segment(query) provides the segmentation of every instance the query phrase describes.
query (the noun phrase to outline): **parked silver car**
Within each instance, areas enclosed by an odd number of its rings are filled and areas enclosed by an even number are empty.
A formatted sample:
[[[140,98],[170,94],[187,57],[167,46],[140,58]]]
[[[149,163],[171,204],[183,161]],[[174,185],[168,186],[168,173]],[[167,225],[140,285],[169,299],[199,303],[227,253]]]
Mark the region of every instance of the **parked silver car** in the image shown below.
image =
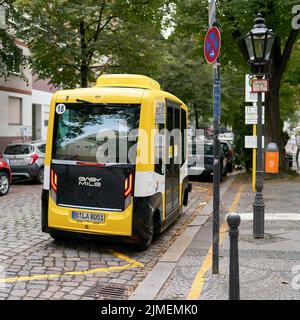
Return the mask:
[[[43,183],[44,177],[44,167],[45,153],[46,143],[43,141],[34,141],[29,143],[27,142],[16,143],[7,145],[3,153],[3,157],[6,162],[10,165],[13,177],[33,178],[37,183]]]

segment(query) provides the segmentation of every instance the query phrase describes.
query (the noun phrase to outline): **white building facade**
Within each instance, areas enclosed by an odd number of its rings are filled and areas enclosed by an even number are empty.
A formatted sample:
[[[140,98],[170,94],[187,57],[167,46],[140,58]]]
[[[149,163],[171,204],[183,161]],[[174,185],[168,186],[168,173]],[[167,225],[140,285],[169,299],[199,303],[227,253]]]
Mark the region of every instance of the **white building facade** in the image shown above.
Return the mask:
[[[26,80],[20,77],[21,72],[15,71],[11,73],[9,79],[5,80],[0,78],[0,154],[8,143],[16,141],[45,140],[46,138],[49,114],[50,101],[53,94],[56,90],[52,87],[48,85],[47,81],[38,80],[36,76],[32,74],[31,70],[27,68],[22,70]],[[20,41],[16,41],[17,46],[22,50],[22,55],[29,55],[30,53],[26,45]]]

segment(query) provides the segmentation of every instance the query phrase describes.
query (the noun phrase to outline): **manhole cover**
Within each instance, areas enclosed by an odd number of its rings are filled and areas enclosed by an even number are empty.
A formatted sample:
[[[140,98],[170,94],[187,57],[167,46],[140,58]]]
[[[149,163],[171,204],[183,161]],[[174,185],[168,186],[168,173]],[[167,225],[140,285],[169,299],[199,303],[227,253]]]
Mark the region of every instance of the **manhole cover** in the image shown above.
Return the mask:
[[[124,285],[104,284],[100,284],[88,290],[85,294],[85,296],[97,299],[107,300],[105,299],[112,300],[121,300],[125,298],[128,290],[128,287]]]

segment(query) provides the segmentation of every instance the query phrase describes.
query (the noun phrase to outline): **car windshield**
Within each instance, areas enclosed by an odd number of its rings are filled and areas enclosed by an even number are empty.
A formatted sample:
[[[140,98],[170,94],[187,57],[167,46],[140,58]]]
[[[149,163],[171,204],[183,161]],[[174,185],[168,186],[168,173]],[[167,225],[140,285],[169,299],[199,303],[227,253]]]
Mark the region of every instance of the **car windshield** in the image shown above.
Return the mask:
[[[29,154],[33,152],[33,147],[30,145],[9,145],[11,146],[7,146],[4,152],[4,154],[9,155],[25,155]]]
[[[125,163],[129,162],[128,153],[131,147],[136,144],[137,132],[139,125],[140,105],[117,105],[76,104],[65,104],[61,110],[56,108],[54,132],[53,159],[62,160],[74,160],[107,163],[105,162],[121,163]],[[135,157],[135,152],[130,152],[134,155],[130,157],[131,162],[136,160],[131,157]]]

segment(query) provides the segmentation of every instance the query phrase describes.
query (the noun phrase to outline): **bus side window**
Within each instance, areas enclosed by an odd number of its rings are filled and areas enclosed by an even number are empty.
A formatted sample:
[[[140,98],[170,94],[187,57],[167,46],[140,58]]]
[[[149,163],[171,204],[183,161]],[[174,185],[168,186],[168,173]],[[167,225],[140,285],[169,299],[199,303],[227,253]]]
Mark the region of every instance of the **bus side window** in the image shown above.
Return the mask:
[[[164,161],[163,163],[164,155],[164,142],[165,138],[164,134],[162,134],[165,128],[165,125],[163,124],[158,124],[158,131],[159,133],[156,138],[157,138],[157,143],[155,146],[155,166],[154,171],[159,174],[163,175],[164,173]]]
[[[185,110],[183,109],[181,109],[181,123],[182,145],[182,161],[181,165],[183,165],[185,163],[186,159],[186,148],[187,130],[187,115]]]

